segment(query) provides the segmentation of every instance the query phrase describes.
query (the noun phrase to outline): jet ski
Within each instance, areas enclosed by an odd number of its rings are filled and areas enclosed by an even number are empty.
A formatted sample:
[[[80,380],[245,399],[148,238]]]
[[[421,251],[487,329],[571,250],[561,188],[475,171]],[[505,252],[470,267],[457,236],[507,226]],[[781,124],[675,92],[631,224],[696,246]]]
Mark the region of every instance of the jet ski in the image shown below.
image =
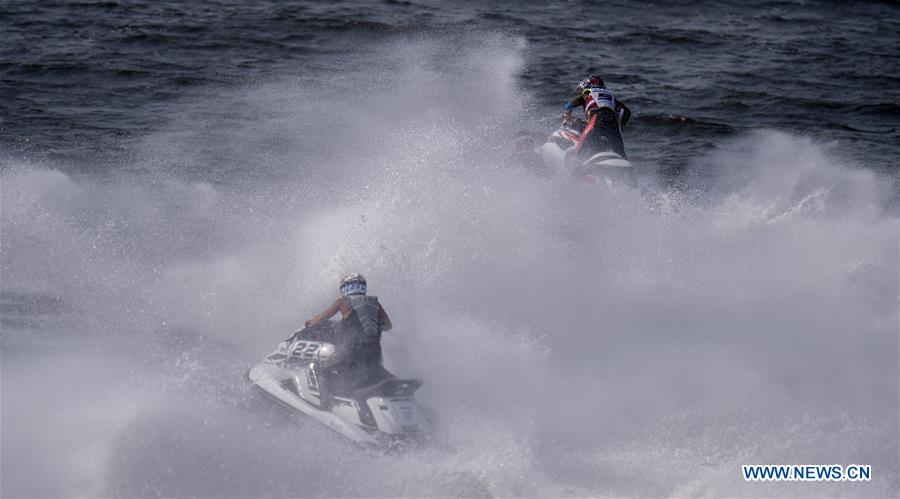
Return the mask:
[[[583,181],[590,183],[602,183],[608,186],[620,184],[633,185],[634,168],[632,163],[620,155],[611,150],[598,152],[583,160],[575,158],[574,152],[586,124],[585,120],[569,120],[561,123],[559,127],[550,134],[544,144],[540,146],[539,150],[546,164],[553,169],[559,171],[570,172]]]
[[[268,396],[287,406],[291,410],[306,415],[357,443],[382,447],[419,440],[428,432],[428,423],[424,412],[413,396],[423,382],[418,379],[400,379],[381,367],[363,372],[340,372],[336,360],[333,322],[327,321],[317,326],[304,328],[280,343],[274,352],[248,371],[247,376],[251,384]],[[326,392],[325,376],[329,376],[327,385],[330,396]]]

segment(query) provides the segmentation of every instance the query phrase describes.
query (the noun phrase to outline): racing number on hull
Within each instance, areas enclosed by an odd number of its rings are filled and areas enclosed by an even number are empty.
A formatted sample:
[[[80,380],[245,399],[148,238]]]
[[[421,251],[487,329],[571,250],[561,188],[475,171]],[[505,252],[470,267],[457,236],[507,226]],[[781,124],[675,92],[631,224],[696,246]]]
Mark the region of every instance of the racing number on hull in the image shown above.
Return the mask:
[[[316,342],[297,341],[292,347],[291,350],[291,356],[299,357],[305,360],[313,360],[316,354],[323,344]]]

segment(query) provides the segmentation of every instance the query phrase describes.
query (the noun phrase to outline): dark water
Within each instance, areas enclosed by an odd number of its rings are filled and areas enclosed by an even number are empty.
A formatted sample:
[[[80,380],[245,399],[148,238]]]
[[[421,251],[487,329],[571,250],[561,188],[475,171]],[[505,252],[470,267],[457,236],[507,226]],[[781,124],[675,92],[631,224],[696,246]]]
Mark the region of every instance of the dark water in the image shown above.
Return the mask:
[[[2,496],[697,496],[896,496],[900,487],[900,339],[898,333],[900,154],[900,7],[890,2],[466,2],[0,1],[0,263],[2,267]],[[336,279],[350,270],[364,273],[398,326],[384,340],[386,364],[399,374],[426,378],[420,401],[441,416],[433,446],[399,455],[361,452],[323,430],[262,407],[241,378],[246,369],[334,298]],[[602,191],[566,178],[536,179],[504,167],[511,135],[522,129],[541,136],[554,128],[575,85],[586,73],[598,73],[635,114],[624,138],[639,175],[638,188]],[[872,464],[872,482],[743,482],[740,464]]]
[[[525,63],[508,92],[525,92],[535,100],[525,119],[542,120],[570,95],[575,82],[588,72],[600,73],[636,112],[628,146],[640,157],[650,157],[676,172],[685,167],[686,159],[713,147],[719,139],[752,129],[775,128],[840,142],[852,157],[892,173],[896,169],[900,92],[899,45],[900,11],[894,3],[714,2],[685,5],[681,2],[625,2],[540,4],[461,2],[165,2],[6,2],[3,6],[2,91],[0,143],[8,153],[96,163],[96,158],[126,147],[127,141],[166,125],[170,104],[201,89],[248,85],[280,76],[324,71],[346,63],[346,54],[365,54],[372,43],[432,33],[495,31],[520,35],[526,42]],[[333,76],[335,91],[354,83],[372,84],[363,67]],[[446,74],[446,84],[454,84],[454,74]]]

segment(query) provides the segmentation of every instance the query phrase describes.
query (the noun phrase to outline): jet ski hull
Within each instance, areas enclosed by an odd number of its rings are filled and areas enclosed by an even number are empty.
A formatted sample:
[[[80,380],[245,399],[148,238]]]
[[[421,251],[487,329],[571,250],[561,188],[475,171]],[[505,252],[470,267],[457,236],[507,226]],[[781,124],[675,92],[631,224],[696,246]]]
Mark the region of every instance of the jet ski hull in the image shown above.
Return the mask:
[[[266,395],[291,409],[314,419],[333,430],[356,442],[372,444],[378,444],[379,440],[375,434],[349,422],[340,416],[338,412],[323,410],[302,398],[294,391],[284,386],[294,381],[296,375],[273,364],[261,363],[251,368],[248,373],[248,377],[251,383]]]
[[[605,183],[609,186],[620,184],[630,185],[634,185],[634,168],[632,163],[615,152],[609,151],[605,151],[593,155],[580,165],[579,171],[583,177],[592,181]]]
[[[427,433],[428,423],[424,413],[415,401],[414,393],[422,384],[421,380],[396,378],[382,368],[376,377],[367,385],[345,394],[336,394],[328,399],[328,404],[323,405],[320,395],[318,374],[328,362],[328,357],[334,353],[332,344],[318,340],[310,342],[300,331],[279,345],[278,349],[248,371],[247,378],[252,385],[293,412],[308,416],[334,431],[355,442],[368,445],[381,446],[416,440]]]

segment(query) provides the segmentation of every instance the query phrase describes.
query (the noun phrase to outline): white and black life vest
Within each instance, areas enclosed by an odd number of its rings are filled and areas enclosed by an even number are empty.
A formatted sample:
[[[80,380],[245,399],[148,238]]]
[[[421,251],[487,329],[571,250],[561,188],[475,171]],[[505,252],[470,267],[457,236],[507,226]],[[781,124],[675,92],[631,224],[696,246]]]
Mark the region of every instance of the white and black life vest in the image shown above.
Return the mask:
[[[598,87],[588,89],[583,93],[585,115],[588,119],[593,112],[597,111],[601,108],[610,108],[615,114],[616,108],[616,104],[613,92],[606,88]]]

